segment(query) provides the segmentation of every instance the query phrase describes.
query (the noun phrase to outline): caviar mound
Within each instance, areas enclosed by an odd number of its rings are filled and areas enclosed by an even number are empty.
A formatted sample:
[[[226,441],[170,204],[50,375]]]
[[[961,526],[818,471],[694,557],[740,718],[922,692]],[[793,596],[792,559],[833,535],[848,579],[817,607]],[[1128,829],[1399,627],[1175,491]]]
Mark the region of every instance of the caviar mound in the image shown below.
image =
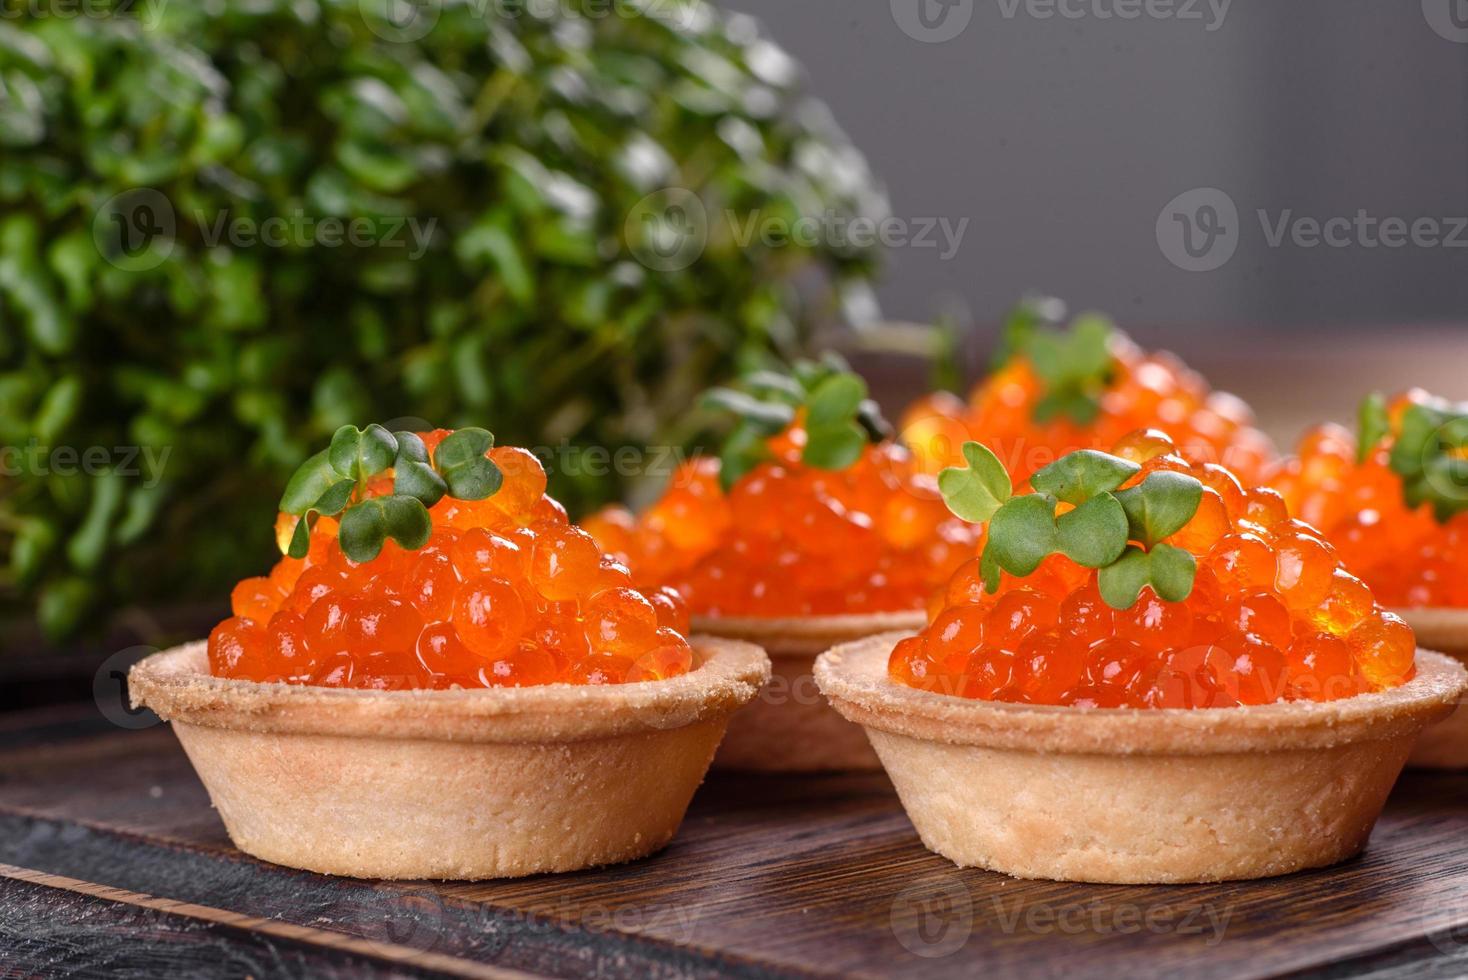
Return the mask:
[[[1390,606],[1414,608],[1468,608],[1468,510],[1438,513],[1430,496],[1451,502],[1468,498],[1450,470],[1414,502],[1407,486],[1413,459],[1393,459],[1407,412],[1442,404],[1422,391],[1414,391],[1398,396],[1385,406],[1384,428],[1362,440],[1337,424],[1317,426],[1300,440],[1297,456],[1283,462],[1268,480],[1285,497],[1291,511],[1320,529],[1348,566],[1368,584],[1378,600]]]
[[[1190,475],[1203,485],[1195,513],[1165,543],[1195,556],[1196,574],[1185,600],[1167,602],[1148,584],[1129,608],[1114,608],[1103,601],[1097,573],[1058,553],[1046,557],[1030,576],[1003,574],[994,593],[986,590],[980,558],[961,565],[929,609],[929,626],[898,644],[889,657],[889,677],[911,687],[966,698],[1037,704],[1116,708],[1198,708],[1261,704],[1284,700],[1328,701],[1398,686],[1413,677],[1416,642],[1406,623],[1378,605],[1369,588],[1345,569],[1336,551],[1309,525],[1289,517],[1281,495],[1267,488],[1244,489],[1233,474],[1217,464],[1188,461],[1161,432],[1141,432],[1120,441],[1112,452],[1141,466],[1126,486],[1138,485],[1154,472]]]
[[[663,496],[636,518],[623,508],[608,508],[584,522],[603,549],[630,567],[639,586],[672,588],[684,596],[693,614],[712,617],[791,617],[919,610],[929,595],[973,549],[977,530],[950,515],[932,477],[921,472],[911,452],[889,441],[867,445],[855,463],[840,470],[817,469],[800,461],[807,431],[797,421],[769,442],[772,457],[737,479],[726,493],[720,484],[720,460],[701,456],[679,467]]]
[[[959,449],[967,440],[979,441],[994,451],[1018,480],[1078,448],[1103,450],[1135,430],[1154,428],[1170,433],[1187,458],[1222,463],[1248,485],[1259,482],[1266,467],[1277,455],[1271,440],[1255,427],[1252,410],[1236,396],[1212,390],[1202,377],[1169,352],[1145,352],[1113,328],[1106,333],[1106,360],[1089,390],[1072,391],[1062,400],[1057,400],[1056,383],[1043,377],[1033,358],[1020,351],[973,389],[966,402],[948,393],[937,393],[916,401],[904,414],[900,426],[903,439],[932,472],[959,461]]]
[[[231,595],[233,616],[217,625],[207,641],[211,673],[228,678],[363,689],[528,687],[553,683],[606,684],[657,680],[687,673],[691,663],[686,605],[673,590],[636,591],[626,568],[605,556],[588,533],[569,523],[563,508],[545,493],[546,475],[533,454],[515,447],[496,447],[487,452],[504,479],[496,493],[478,501],[445,496],[428,509],[432,531],[423,547],[409,551],[390,539],[372,560],[356,562],[340,546],[338,521],[329,516],[316,519],[304,558],[283,557],[267,576],[240,581]],[[283,513],[277,531],[283,542],[295,531],[297,518]],[[389,493],[392,478],[379,475],[368,488],[368,495]],[[448,433],[440,430],[421,437],[431,454]]]

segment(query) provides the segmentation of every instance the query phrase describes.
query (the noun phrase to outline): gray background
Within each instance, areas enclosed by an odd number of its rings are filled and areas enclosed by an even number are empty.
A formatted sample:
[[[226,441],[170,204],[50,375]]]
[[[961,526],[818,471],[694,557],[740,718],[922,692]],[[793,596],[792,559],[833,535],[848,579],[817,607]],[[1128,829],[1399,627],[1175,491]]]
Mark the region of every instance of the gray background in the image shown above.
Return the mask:
[[[959,35],[940,44],[917,41],[897,25],[901,6],[936,0],[723,0],[726,7],[756,15],[771,36],[805,65],[810,90],[824,99],[886,184],[897,217],[971,219],[957,255],[944,262],[936,249],[905,247],[892,251],[880,297],[888,318],[923,321],[955,301],[980,325],[990,324],[1021,291],[1044,288],[1082,307],[1108,310],[1143,336],[1160,332],[1181,341],[1263,325],[1301,333],[1369,324],[1434,323],[1444,332],[1468,310],[1468,248],[1268,247],[1256,212],[1351,218],[1362,207],[1376,217],[1468,217],[1468,47],[1435,34],[1423,6],[1458,4],[1468,24],[1468,0],[1233,0],[1217,30],[1206,30],[1216,15],[1200,2],[1200,20],[1101,17],[1117,9],[1117,0],[1062,0],[1085,16],[1040,18],[1012,0],[958,0],[949,17],[971,16]],[[1237,252],[1215,272],[1186,272],[1170,263],[1157,243],[1157,216],[1176,194],[1209,185],[1225,191],[1238,207]]]

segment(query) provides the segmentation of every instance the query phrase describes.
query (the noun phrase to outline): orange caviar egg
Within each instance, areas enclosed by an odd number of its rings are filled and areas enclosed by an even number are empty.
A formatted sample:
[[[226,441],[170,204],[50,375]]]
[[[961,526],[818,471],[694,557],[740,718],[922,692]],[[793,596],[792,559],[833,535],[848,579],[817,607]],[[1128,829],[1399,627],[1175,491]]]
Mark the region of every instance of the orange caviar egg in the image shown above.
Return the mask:
[[[207,643],[211,673],[227,678],[371,689],[528,686],[560,682],[595,684],[655,681],[687,673],[695,660],[688,640],[688,606],[671,587],[636,591],[626,567],[597,547],[595,538],[566,522],[564,510],[544,494],[546,477],[534,455],[511,446],[489,451],[504,475],[501,490],[483,501],[466,501],[445,497],[431,508],[432,534],[422,549],[408,552],[389,540],[374,560],[354,563],[339,548],[336,520],[321,517],[314,526],[306,559],[282,558],[268,576],[243,580],[232,593],[233,615],[214,628]],[[440,430],[422,436],[431,453],[449,432]],[[380,492],[391,492],[391,481],[374,480]],[[294,519],[277,526],[293,532]]]
[[[1110,343],[1112,361],[1105,390],[1098,395],[1095,418],[1081,425],[1066,415],[1040,411],[1046,387],[1027,358],[1020,352],[972,389],[966,403],[948,394],[925,397],[908,408],[899,426],[903,442],[912,447],[925,471],[935,474],[945,466],[962,465],[960,450],[965,441],[976,440],[991,448],[1018,482],[1067,453],[1079,449],[1107,449],[1139,463],[1149,459],[1160,443],[1150,436],[1134,435],[1148,430],[1171,433],[1166,452],[1175,443],[1188,458],[1218,463],[1247,484],[1257,484],[1276,456],[1271,440],[1256,428],[1251,410],[1236,397],[1210,390],[1202,378],[1167,352],[1145,353],[1116,331]]]
[[[889,676],[896,682],[941,694],[1039,704],[1105,708],[1220,708],[1295,700],[1331,700],[1399,685],[1412,678],[1416,643],[1408,626],[1378,604],[1370,589],[1343,568],[1340,556],[1306,524],[1289,518],[1276,492],[1241,488],[1226,469],[1181,458],[1164,435],[1142,432],[1122,447],[1145,467],[1163,467],[1192,475],[1206,485],[1197,515],[1167,542],[1188,542],[1198,565],[1190,594],[1182,602],[1167,602],[1146,585],[1130,608],[1114,609],[1103,601],[1095,572],[1053,554],[1033,574],[1020,578],[1004,572],[996,594],[985,593],[976,557],[958,566],[938,593],[924,630],[897,643],[889,659]]]
[[[1278,464],[1268,481],[1283,497],[1291,513],[1321,530],[1322,538],[1337,550],[1346,568],[1365,582],[1377,600],[1390,607],[1437,607],[1468,608],[1468,510],[1438,519],[1430,503],[1408,504],[1403,478],[1392,469],[1390,452],[1405,412],[1414,405],[1444,404],[1418,390],[1393,398],[1387,409],[1388,428],[1375,444],[1358,453],[1357,438],[1337,425],[1322,425],[1305,434],[1298,445],[1298,456]],[[1446,485],[1441,490],[1456,498],[1462,491]]]
[[[726,493],[719,485],[719,460],[700,456],[679,468],[662,497],[634,520],[623,508],[608,508],[585,522],[601,550],[625,558],[635,583],[645,591],[671,586],[696,615],[762,617],[841,614],[921,609],[957,566],[972,557],[979,531],[950,515],[933,480],[906,449],[889,442],[866,446],[858,460],[842,471],[827,471],[804,465],[798,456],[806,434],[798,421],[767,444],[771,458],[740,477]]]

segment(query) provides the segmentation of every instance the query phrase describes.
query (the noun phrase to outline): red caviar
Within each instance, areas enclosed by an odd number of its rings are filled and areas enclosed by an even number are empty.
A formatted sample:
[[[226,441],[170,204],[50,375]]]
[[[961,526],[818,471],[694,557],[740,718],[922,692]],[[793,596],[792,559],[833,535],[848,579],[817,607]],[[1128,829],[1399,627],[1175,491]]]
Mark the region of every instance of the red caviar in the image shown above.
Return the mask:
[[[1025,356],[1017,355],[975,387],[966,402],[948,393],[931,394],[911,405],[901,420],[902,437],[933,473],[948,465],[962,465],[960,451],[964,441],[978,441],[990,448],[1018,480],[1078,449],[1104,449],[1133,431],[1154,428],[1171,433],[1181,451],[1190,458],[1224,464],[1249,485],[1258,482],[1265,467],[1276,455],[1271,441],[1255,427],[1251,409],[1234,395],[1211,390],[1204,379],[1169,352],[1143,352],[1118,332],[1111,340],[1112,369],[1095,418],[1083,426],[1062,413],[1041,422],[1036,416],[1045,386]]]
[[[527,686],[558,682],[602,684],[654,680],[686,673],[691,665],[686,604],[673,589],[636,592],[626,569],[603,554],[589,534],[567,522],[564,511],[545,493],[546,476],[535,456],[520,448],[498,447],[488,452],[503,472],[502,489],[484,501],[443,498],[429,510],[434,529],[425,547],[408,552],[389,540],[375,560],[358,564],[341,552],[335,519],[319,518],[306,559],[282,558],[268,576],[243,580],[232,593],[233,616],[214,627],[207,644],[211,671],[220,677],[372,689]],[[277,530],[288,540],[296,518],[283,514]],[[447,433],[442,430],[422,436],[432,451]]]
[[[636,519],[622,507],[608,508],[584,522],[603,549],[627,563],[639,585],[670,585],[687,598],[690,608],[700,615],[765,617],[862,613],[920,609],[931,592],[971,553],[978,531],[949,513],[932,476],[922,473],[908,450],[889,441],[867,446],[858,461],[840,472],[814,468],[799,461],[806,433],[798,422],[769,441],[773,458],[738,479],[727,494],[720,487],[718,459],[700,457],[680,467],[663,496]]]
[[[888,671],[897,682],[942,694],[1036,704],[1146,708],[1202,708],[1292,700],[1326,701],[1399,685],[1412,677],[1416,643],[1409,627],[1376,603],[1369,589],[1344,569],[1337,553],[1307,524],[1287,517],[1283,500],[1271,488],[1244,489],[1233,474],[1219,465],[1188,462],[1160,432],[1129,436],[1111,451],[1143,465],[1131,486],[1156,469],[1189,473],[1204,484],[1202,503],[1190,523],[1166,540],[1195,554],[1198,568],[1191,594],[1182,602],[1165,602],[1147,586],[1130,609],[1115,610],[1102,601],[1095,573],[1058,554],[1047,557],[1034,574],[1020,578],[1004,573],[997,594],[983,593],[977,557],[960,567],[931,606],[929,626],[896,645]]]
[[[1298,456],[1282,463],[1268,482],[1283,494],[1291,511],[1321,530],[1352,571],[1363,579],[1380,602],[1397,607],[1468,607],[1468,510],[1440,522],[1427,502],[1413,508],[1406,500],[1402,478],[1389,465],[1391,447],[1403,412],[1410,404],[1429,402],[1426,392],[1413,391],[1397,397],[1387,409],[1392,429],[1360,458],[1357,438],[1341,426],[1326,424],[1309,431],[1298,444]]]

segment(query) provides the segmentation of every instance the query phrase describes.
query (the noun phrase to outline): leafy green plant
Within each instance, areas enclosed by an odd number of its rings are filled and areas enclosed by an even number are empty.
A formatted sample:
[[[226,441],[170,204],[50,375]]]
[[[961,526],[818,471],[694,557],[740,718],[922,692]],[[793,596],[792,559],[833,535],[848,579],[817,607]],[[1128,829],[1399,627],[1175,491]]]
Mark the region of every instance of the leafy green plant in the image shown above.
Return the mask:
[[[892,431],[875,401],[869,399],[867,385],[839,355],[827,352],[820,360],[797,360],[789,373],[766,369],[752,370],[740,378],[738,387],[716,387],[707,392],[702,401],[705,408],[730,412],[737,419],[720,452],[720,480],[726,492],[744,474],[771,456],[766,441],[802,418],[807,438],[801,453],[802,462],[817,469],[842,470],[856,462],[868,444],[890,437]]]
[[[342,426],[333,436],[330,446],[305,461],[290,479],[278,505],[281,512],[298,516],[285,552],[295,558],[306,558],[317,517],[339,517],[338,539],[344,553],[354,561],[365,562],[376,558],[389,537],[408,551],[425,545],[431,533],[430,508],[445,496],[466,500],[485,499],[499,490],[504,476],[486,453],[493,447],[493,435],[481,428],[462,428],[445,437],[431,456],[421,438],[413,432],[393,433],[374,423],[363,430],[351,425]],[[391,469],[393,473],[393,493],[371,494],[371,480]]]
[[[1164,601],[1183,601],[1191,592],[1196,573],[1196,559],[1188,552],[1163,541],[1183,528],[1195,515],[1202,499],[1202,483],[1188,475],[1164,471],[1149,473],[1139,484],[1123,488],[1141,469],[1136,463],[1091,449],[1072,452],[1034,474],[1030,480],[1034,493],[1014,496],[1010,477],[995,454],[981,443],[967,442],[962,448],[966,466],[943,469],[938,485],[951,512],[969,522],[987,524],[987,539],[980,560],[986,590],[997,591],[1003,571],[1021,577],[1032,574],[1049,555],[1062,554],[1083,567],[1098,569],[1098,587],[1104,602],[1117,609],[1130,608],[1149,584]]]
[[[1008,317],[995,359],[995,367],[1002,366],[1015,356],[1025,357],[1046,388],[1034,409],[1035,420],[1043,424],[1063,415],[1079,426],[1094,422],[1100,411],[1102,397],[1113,379],[1113,358],[1111,346],[1117,328],[1109,318],[1095,313],[1080,314],[1064,326],[1065,306],[1061,300],[1047,297],[1030,297],[1021,302]]]
[[[1468,509],[1468,404],[1456,404],[1437,398],[1405,405],[1394,434],[1385,399],[1378,393],[1363,399],[1358,414],[1358,461],[1364,461],[1387,438],[1392,438],[1387,466],[1402,479],[1405,502],[1412,508],[1429,503],[1437,520],[1443,522]]]
[[[700,0],[563,7],[483,0],[416,5],[365,0],[256,0],[250,3],[59,4],[56,17],[26,0],[0,0],[0,447],[38,448],[46,466],[10,466],[0,478],[0,532],[10,560],[5,589],[13,608],[37,602],[46,628],[62,634],[99,606],[218,594],[268,555],[271,490],[340,426],[366,418],[450,426],[491,418],[502,440],[544,449],[684,444],[694,433],[687,408],[708,385],[768,355],[793,356],[869,277],[875,255],[844,241],[792,242],[733,234],[750,220],[794,222],[808,216],[879,216],[885,206],[862,161],[817,105],[800,97],[796,66],[745,19],[725,17]],[[552,491],[577,510],[619,495],[618,477],[551,463]],[[663,246],[695,210],[707,219],[678,263],[662,263]],[[88,470],[50,465],[54,448],[105,450]],[[404,25],[387,15],[420,6],[432,20]],[[156,473],[133,473],[128,454],[156,459]]]

